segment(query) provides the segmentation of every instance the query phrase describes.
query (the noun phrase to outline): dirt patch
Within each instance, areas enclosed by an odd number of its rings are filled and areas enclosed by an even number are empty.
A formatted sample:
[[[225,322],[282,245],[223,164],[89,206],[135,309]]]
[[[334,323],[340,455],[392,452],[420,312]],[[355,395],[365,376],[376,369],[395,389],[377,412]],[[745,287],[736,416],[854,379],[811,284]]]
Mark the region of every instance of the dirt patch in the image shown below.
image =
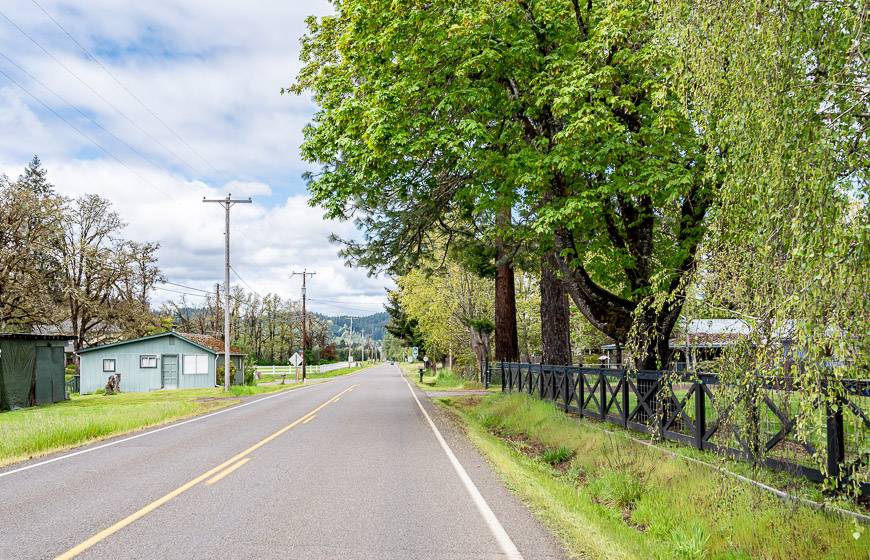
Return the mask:
[[[478,406],[482,401],[482,397],[478,396],[462,396],[456,398],[457,403],[464,407],[471,408]]]
[[[490,433],[511,444],[516,449],[531,458],[539,459],[540,457],[547,448],[544,444],[527,436],[526,434],[508,432],[501,428],[490,429]]]

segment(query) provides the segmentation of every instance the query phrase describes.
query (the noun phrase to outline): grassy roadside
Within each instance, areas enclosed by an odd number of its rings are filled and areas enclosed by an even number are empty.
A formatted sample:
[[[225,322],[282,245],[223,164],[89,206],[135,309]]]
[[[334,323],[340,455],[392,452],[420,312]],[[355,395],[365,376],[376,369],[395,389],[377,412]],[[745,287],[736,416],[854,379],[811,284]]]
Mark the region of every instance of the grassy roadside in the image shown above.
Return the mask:
[[[457,414],[472,441],[479,446],[502,477],[575,556],[582,558],[789,559],[829,558],[833,559],[870,558],[870,529],[852,521],[795,504],[785,504],[776,497],[700,465],[667,456],[660,451],[595,429],[568,417],[553,406],[522,394],[480,398],[444,399],[438,402]]]
[[[110,437],[212,411],[238,403],[239,397],[293,389],[292,385],[278,386],[232,386],[229,396],[219,388],[167,390],[144,393],[125,393],[109,396],[99,394],[85,395],[73,395],[70,400],[54,404],[0,413],[0,467],[32,458]]]
[[[423,366],[421,362],[415,362],[409,363],[401,362],[397,362],[407,378],[411,380],[420,388],[425,391],[477,390],[481,390],[484,388],[482,384],[475,381],[465,379],[458,375],[454,374],[452,370],[445,368],[438,369],[436,375],[424,375],[421,384],[418,371]]]

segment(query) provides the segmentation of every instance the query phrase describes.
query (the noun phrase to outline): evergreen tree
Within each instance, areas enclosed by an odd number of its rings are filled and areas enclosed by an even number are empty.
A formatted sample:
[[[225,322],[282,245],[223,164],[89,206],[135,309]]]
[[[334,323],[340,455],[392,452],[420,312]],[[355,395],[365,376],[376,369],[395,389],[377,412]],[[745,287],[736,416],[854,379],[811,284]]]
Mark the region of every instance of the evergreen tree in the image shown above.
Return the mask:
[[[34,155],[32,159],[27,166],[23,174],[18,177],[18,184],[27,188],[39,197],[45,197],[55,195],[54,187],[47,179],[47,170],[42,165],[41,161],[37,155]]]
[[[422,356],[424,352],[425,342],[420,332],[417,320],[409,317],[401,304],[399,297],[400,290],[388,292],[388,302],[384,305],[389,317],[385,327],[387,332],[394,337],[403,341],[410,346],[417,346]]]

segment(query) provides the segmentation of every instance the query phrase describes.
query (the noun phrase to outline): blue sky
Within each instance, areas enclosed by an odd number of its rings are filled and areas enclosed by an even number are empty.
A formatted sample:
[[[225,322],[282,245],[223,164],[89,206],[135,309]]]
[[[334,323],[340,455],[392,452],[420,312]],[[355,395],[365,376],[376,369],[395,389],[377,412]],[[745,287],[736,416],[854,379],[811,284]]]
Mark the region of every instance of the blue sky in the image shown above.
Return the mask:
[[[364,271],[346,268],[327,238],[329,234],[354,235],[352,224],[322,221],[320,210],[309,208],[302,174],[308,167],[299,157],[302,129],[316,108],[306,96],[280,95],[280,88],[291,83],[298,70],[299,40],[305,30],[304,17],[329,13],[329,2],[110,1],[6,0],[0,4],[0,72],[0,108],[0,171],[15,178],[34,153],[41,157],[57,190],[68,196],[94,192],[110,199],[128,224],[126,236],[139,241],[160,241],[160,264],[170,281],[210,290],[222,276],[223,219],[219,206],[201,204],[202,197],[253,196],[255,204],[234,207],[232,235],[234,267],[255,290],[297,298],[299,286],[287,277],[291,269],[305,266],[318,272],[310,289],[313,308],[328,313],[364,314],[379,311],[389,279],[367,277]],[[175,294],[156,292],[157,303]]]

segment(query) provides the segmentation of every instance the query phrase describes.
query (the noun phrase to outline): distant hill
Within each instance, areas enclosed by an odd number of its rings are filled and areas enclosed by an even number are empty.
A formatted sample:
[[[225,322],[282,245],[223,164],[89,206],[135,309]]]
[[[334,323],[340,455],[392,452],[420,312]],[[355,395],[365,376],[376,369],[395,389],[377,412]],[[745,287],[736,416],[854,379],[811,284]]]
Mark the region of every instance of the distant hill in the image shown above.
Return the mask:
[[[362,335],[371,335],[373,339],[379,341],[383,340],[385,331],[385,325],[388,319],[388,315],[385,311],[371,315],[359,317],[353,317],[353,323],[354,339],[359,340]],[[333,337],[338,337],[350,326],[351,320],[349,316],[326,316],[322,315],[320,316],[329,319],[332,323],[332,331]]]

